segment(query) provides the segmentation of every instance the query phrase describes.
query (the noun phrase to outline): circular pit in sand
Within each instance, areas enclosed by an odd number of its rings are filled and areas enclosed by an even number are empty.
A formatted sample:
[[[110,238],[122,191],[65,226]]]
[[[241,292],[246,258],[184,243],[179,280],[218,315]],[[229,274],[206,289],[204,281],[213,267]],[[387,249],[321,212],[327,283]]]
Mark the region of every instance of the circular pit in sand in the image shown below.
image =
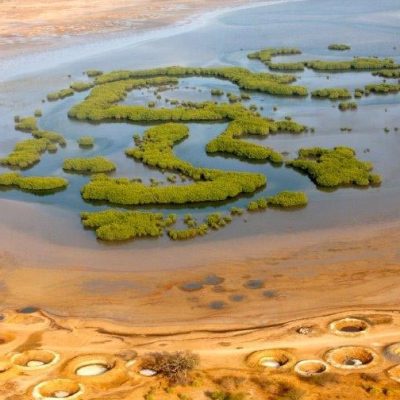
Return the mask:
[[[338,348],[332,349],[327,352],[325,356],[325,359],[328,363],[336,368],[349,370],[367,368],[374,366],[378,360],[378,355],[372,350],[368,348],[359,346],[344,346]]]
[[[297,374],[302,377],[307,377],[305,378],[312,377],[322,375],[328,371],[329,367],[324,361],[320,360],[302,360],[296,364],[294,369]]]
[[[72,400],[76,400],[80,399],[84,392],[83,385],[73,381],[69,379],[56,379],[52,380],[46,381],[35,386],[32,393],[34,400],[55,400],[59,399]]]
[[[93,385],[97,385],[105,388],[109,388],[121,385],[123,383],[127,380],[127,372],[124,361],[117,357],[111,355],[95,354],[90,355],[80,355],[68,361],[63,371],[65,375],[71,379],[75,379],[83,383],[87,383]]]
[[[370,328],[369,324],[365,321],[361,319],[355,318],[342,318],[344,319],[337,320],[330,323],[329,326],[330,331],[337,335],[348,336],[357,336],[361,334],[366,333]]]
[[[254,367],[264,368],[266,370],[279,370],[291,368],[295,362],[293,355],[289,352],[285,350],[277,349],[272,349],[268,350],[264,350],[255,352],[249,355],[246,361],[249,366]]]
[[[11,361],[16,367],[25,371],[33,371],[42,369],[47,368],[56,364],[60,359],[59,354],[49,350],[29,350],[22,353],[15,354],[11,357]]]

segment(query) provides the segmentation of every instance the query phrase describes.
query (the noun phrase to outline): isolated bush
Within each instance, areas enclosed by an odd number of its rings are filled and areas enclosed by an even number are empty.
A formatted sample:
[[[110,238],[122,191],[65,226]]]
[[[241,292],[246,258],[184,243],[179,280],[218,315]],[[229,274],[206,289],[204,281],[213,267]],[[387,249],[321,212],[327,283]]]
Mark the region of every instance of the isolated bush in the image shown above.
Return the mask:
[[[176,352],[172,353],[164,352],[155,352],[153,353],[149,353],[144,356],[141,363],[142,368],[153,370],[159,374],[167,378],[171,384],[187,384],[189,380],[189,373],[199,365],[199,358],[197,355],[190,352]]]

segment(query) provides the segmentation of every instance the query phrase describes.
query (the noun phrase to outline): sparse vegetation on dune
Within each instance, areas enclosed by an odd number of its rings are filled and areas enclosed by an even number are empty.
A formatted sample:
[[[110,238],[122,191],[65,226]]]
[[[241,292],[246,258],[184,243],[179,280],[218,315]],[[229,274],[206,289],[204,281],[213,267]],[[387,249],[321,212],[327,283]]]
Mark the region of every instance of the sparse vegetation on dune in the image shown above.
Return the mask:
[[[295,160],[287,162],[287,165],[305,171],[316,184],[323,187],[335,187],[347,185],[366,186],[380,184],[381,180],[379,175],[371,173],[373,167],[372,163],[358,160],[353,149],[346,147],[336,147],[332,149],[316,147],[312,148],[299,149],[299,157]]]
[[[116,169],[116,164],[104,157],[96,156],[97,157],[85,158],[76,158],[68,159],[64,160],[63,164],[63,168],[65,171],[81,173],[90,173],[88,174],[97,173],[102,173],[111,172]]]
[[[23,176],[18,173],[7,173],[5,174],[0,174],[0,186],[5,186],[16,187],[22,190],[35,192],[56,190],[64,188],[68,185],[68,181],[66,179],[58,177],[49,177],[27,176]]]

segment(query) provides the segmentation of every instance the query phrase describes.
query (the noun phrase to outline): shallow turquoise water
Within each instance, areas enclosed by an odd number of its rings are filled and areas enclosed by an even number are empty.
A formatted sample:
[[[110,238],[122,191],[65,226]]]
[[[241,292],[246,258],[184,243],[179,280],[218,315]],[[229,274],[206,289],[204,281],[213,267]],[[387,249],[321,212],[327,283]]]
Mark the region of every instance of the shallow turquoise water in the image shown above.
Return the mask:
[[[13,130],[12,116],[16,114],[29,115],[36,108],[42,108],[45,114],[39,121],[40,127],[61,132],[68,139],[67,147],[54,155],[44,155],[41,162],[25,173],[29,175],[58,175],[66,177],[70,183],[68,189],[50,196],[38,196],[13,190],[1,190],[0,198],[33,202],[48,206],[49,218],[61,215],[74,220],[72,226],[61,235],[52,239],[67,243],[80,237],[85,245],[96,245],[92,233],[83,231],[80,226],[78,212],[85,210],[99,210],[108,206],[85,203],[79,195],[80,188],[88,181],[88,177],[66,174],[61,169],[62,159],[78,156],[104,155],[115,161],[118,167],[115,176],[122,176],[165,179],[161,173],[125,157],[124,150],[133,145],[132,134],[142,134],[148,126],[124,123],[105,123],[96,125],[67,119],[67,112],[71,106],[85,97],[87,92],[53,103],[40,104],[47,93],[66,86],[72,81],[82,79],[82,71],[92,67],[105,70],[146,68],[168,65],[240,65],[256,71],[266,71],[264,64],[245,58],[248,52],[265,47],[289,46],[302,48],[303,55],[277,58],[273,61],[305,59],[346,59],[355,56],[391,56],[400,62],[399,27],[400,4],[396,0],[372,1],[358,0],[350,3],[346,1],[311,0],[235,11],[224,15],[195,30],[173,36],[133,45],[125,37],[126,47],[32,75],[1,84],[0,97],[0,112],[7,117],[1,121],[0,155],[7,154],[16,141],[30,136]],[[219,233],[220,238],[259,233],[273,233],[353,224],[372,223],[400,217],[400,209],[397,197],[400,193],[400,165],[398,158],[400,147],[400,133],[392,131],[395,126],[400,126],[400,95],[377,96],[372,95],[359,101],[359,109],[355,112],[341,112],[328,100],[281,98],[252,92],[252,100],[243,103],[263,106],[263,116],[279,119],[289,115],[299,122],[315,128],[316,132],[298,135],[280,134],[263,139],[251,138],[246,139],[289,153],[289,158],[294,158],[299,147],[347,145],[354,148],[360,158],[371,161],[384,180],[381,187],[367,189],[343,188],[330,193],[317,189],[307,176],[284,166],[277,167],[267,163],[251,163],[232,157],[206,155],[204,147],[209,141],[224,130],[226,123],[190,123],[190,137],[175,147],[176,155],[198,166],[265,173],[268,180],[268,186],[253,197],[273,194],[282,190],[304,190],[309,195],[310,203],[307,208],[293,212],[268,211],[246,224],[236,224]],[[367,72],[330,74],[308,71],[297,73],[298,83],[310,89],[339,86],[351,89],[381,80]],[[163,98],[158,105],[165,105],[164,98],[198,101],[210,100],[210,89],[217,86],[227,92],[239,93],[238,89],[228,82],[215,79],[188,78],[180,80],[179,88],[161,93]],[[250,199],[244,196],[218,204],[202,204],[189,207],[162,207],[166,212],[191,213],[201,216],[215,210],[226,211],[233,205],[244,207]],[[152,91],[133,91],[124,101],[128,104],[144,104],[153,99]],[[88,150],[81,150],[75,141],[81,135],[93,135],[96,140],[95,148]],[[332,52],[327,50],[327,45],[333,42],[351,43],[352,50],[348,52]],[[349,126],[354,130],[350,133],[341,133],[339,128]],[[386,135],[383,130],[387,126],[392,130]],[[9,171],[0,167],[0,172]]]

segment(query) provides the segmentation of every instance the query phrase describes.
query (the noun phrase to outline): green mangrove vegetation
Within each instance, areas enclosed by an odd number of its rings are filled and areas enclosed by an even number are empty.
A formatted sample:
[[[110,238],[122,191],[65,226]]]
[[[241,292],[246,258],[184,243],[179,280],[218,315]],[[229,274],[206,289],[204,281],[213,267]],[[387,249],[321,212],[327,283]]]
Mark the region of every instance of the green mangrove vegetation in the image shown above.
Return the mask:
[[[168,77],[181,78],[193,76],[218,78],[228,80],[235,84],[241,89],[258,91],[268,93],[273,95],[294,96],[307,96],[307,89],[302,86],[289,85],[297,79],[291,75],[283,75],[267,73],[257,73],[241,67],[214,67],[210,68],[192,67],[185,67],[173,66],[175,67],[158,68],[145,70],[127,71],[115,71],[105,74],[96,78],[95,83],[98,85],[117,81],[126,80],[148,79],[158,77]]]
[[[304,65],[308,68],[319,71],[327,71],[370,70],[392,69],[396,67],[395,61],[390,58],[360,57],[355,57],[351,60],[347,61],[323,61],[319,60],[311,61],[306,61]]]
[[[67,158],[63,162],[62,169],[69,173],[91,174],[90,180],[80,189],[84,201],[126,206],[170,205],[174,206],[209,206],[208,202],[226,202],[239,196],[253,195],[267,183],[265,174],[199,167],[177,156],[173,147],[189,137],[189,129],[184,122],[218,122],[227,124],[224,131],[208,142],[205,149],[208,154],[222,153],[248,160],[267,161],[276,164],[283,164],[290,154],[248,141],[248,136],[265,137],[277,133],[300,134],[310,130],[288,116],[278,120],[262,117],[264,107],[258,103],[250,104],[252,91],[279,96],[308,96],[307,87],[295,85],[296,77],[290,73],[308,68],[318,71],[374,71],[373,75],[385,78],[399,78],[399,67],[392,58],[358,57],[344,61],[326,61],[316,60],[272,63],[273,57],[302,54],[298,48],[268,48],[247,55],[249,59],[256,59],[268,66],[270,72],[253,72],[243,67],[181,67],[177,66],[140,70],[122,70],[105,73],[97,70],[86,71],[86,75],[93,79],[72,82],[70,87],[47,95],[49,101],[62,99],[75,93],[90,90],[87,96],[69,110],[68,117],[83,121],[104,122],[115,121],[153,124],[142,135],[137,133],[133,136],[134,146],[125,150],[125,155],[149,167],[159,169],[165,179],[149,177],[146,184],[139,178],[112,177],[106,175],[116,169],[116,164],[103,156]],[[227,214],[215,212],[198,219],[187,213],[177,225],[178,215],[143,211],[120,211],[112,209],[96,212],[81,212],[82,226],[95,231],[98,239],[106,241],[121,241],[143,237],[159,237],[166,233],[171,240],[186,240],[205,235],[228,225],[234,217],[243,215],[245,209],[233,206]],[[373,172],[373,164],[357,158],[354,149],[340,146],[332,148],[301,148],[296,159],[286,161],[286,165],[303,172],[320,187],[333,188],[351,185],[366,187],[380,184],[382,178]],[[56,151],[59,145],[63,146],[67,143],[60,133],[39,129],[37,120],[43,113],[37,109],[33,116],[23,117],[15,116],[15,129],[31,134],[33,138],[19,142],[9,154],[0,159],[0,165],[22,169],[29,168],[39,161],[43,153]],[[225,92],[218,88],[207,89],[208,95],[214,96],[212,101],[198,102],[163,98],[161,92],[176,88],[180,79],[189,77],[210,77],[229,81],[239,88],[240,92]],[[45,193],[67,187],[69,181],[60,177],[25,176],[15,172],[0,174],[0,186]],[[308,205],[307,193],[284,190],[272,196],[250,199],[246,211],[253,212],[276,208],[298,208]],[[339,87],[312,90],[311,97],[342,101],[337,105],[341,111],[355,110],[357,105],[348,89]],[[361,97],[370,93],[396,93],[400,91],[400,83],[381,82],[355,89],[354,96]],[[152,95],[142,105],[122,103],[133,90],[140,90],[144,96]],[[82,135],[77,141],[80,147],[94,147],[94,137]],[[350,46],[342,44],[330,44],[329,50],[349,50]],[[198,87],[185,87],[202,92]],[[280,75],[271,71],[288,72]]]
[[[344,88],[326,88],[322,89],[319,89],[315,90],[311,93],[312,97],[321,98],[327,98],[331,100],[344,99],[346,99],[351,98],[351,94],[348,89]]]
[[[400,68],[396,69],[386,69],[373,72],[372,75],[390,79],[395,79],[400,78]]]
[[[208,232],[208,225],[204,223],[194,227],[190,227],[183,229],[176,229],[172,228],[167,230],[168,235],[171,240],[188,240],[196,238],[194,237],[202,236],[206,235]]]
[[[78,139],[77,141],[79,146],[83,148],[89,148],[94,146],[94,142],[95,142],[93,137],[91,136],[83,136],[79,138]]]
[[[104,157],[96,156],[97,157],[85,158],[73,158],[64,160],[63,164],[63,168],[65,171],[72,172],[87,174],[100,173],[113,172],[116,168],[116,164]]]
[[[43,154],[46,150],[50,151],[54,151],[51,146],[52,144],[48,139],[42,138],[40,139],[30,139],[19,142],[16,144],[12,152],[7,155],[6,157],[0,158],[0,165],[2,165],[14,168],[25,169],[32,167],[35,164],[40,161],[42,152]]]
[[[265,198],[259,198],[255,200],[250,201],[247,206],[247,209],[249,212],[262,211],[266,210],[268,207],[283,208],[297,208],[306,206],[308,203],[308,196],[303,192],[287,191],[283,191],[272,196]]]
[[[97,237],[98,238],[105,241],[120,241],[144,237],[157,237],[162,236],[164,229],[177,221],[175,216],[164,217],[161,213],[157,213],[133,211],[127,211],[107,210],[98,212],[81,212],[81,220],[84,227],[90,229],[94,229]]]
[[[285,55],[296,55],[301,54],[301,50],[300,50],[296,48],[266,48],[259,51],[253,52],[251,53],[246,56],[250,59],[255,59],[259,60],[265,64],[270,66],[270,63],[273,57]]]
[[[76,81],[78,82],[73,82],[70,86],[71,89],[77,92],[80,92],[85,91],[92,88],[94,85],[94,83],[92,82]]]
[[[268,65],[271,70],[284,71],[304,71],[305,65],[304,67],[304,62],[295,62],[289,63],[291,62],[287,63],[269,63]]]
[[[148,186],[140,182],[122,178],[108,178],[102,175],[95,176],[82,190],[82,195],[85,200],[101,200],[116,204],[134,205],[147,204],[180,204],[209,201],[220,201],[246,193],[251,193],[266,184],[266,178],[263,174],[226,171],[195,167],[191,164],[176,157],[173,151],[173,146],[188,136],[188,128],[183,124],[168,123],[148,129],[138,147],[126,150],[127,155],[141,161],[147,165],[165,170],[177,171],[191,178],[195,182],[185,185],[174,185],[163,187],[156,187]]]
[[[287,191],[282,191],[273,196],[267,198],[268,207],[288,208],[305,207],[308,203],[308,198],[305,192]]]
[[[330,44],[328,47],[329,50],[342,51],[350,50],[351,48],[352,47],[346,44],[339,44],[333,43],[335,44]]]
[[[369,84],[364,87],[366,91],[378,94],[383,94],[398,93],[400,90],[400,83],[398,84],[384,83],[372,83],[374,84]]]
[[[0,186],[4,186],[15,187],[25,191],[37,192],[44,191],[50,191],[62,189],[68,186],[68,182],[66,179],[58,177],[49,177],[27,176],[22,176],[20,173],[10,173],[0,174]]]
[[[62,89],[58,91],[50,93],[47,96],[47,100],[50,101],[56,101],[73,95],[74,94],[74,90],[71,88],[65,88],[67,89]]]
[[[335,187],[347,185],[365,186],[381,184],[381,177],[371,172],[373,167],[372,163],[358,160],[354,150],[348,147],[336,147],[332,149],[316,147],[313,148],[304,148],[299,150],[297,159],[287,162],[288,165],[306,172],[310,177],[318,186],[327,187]]]
[[[15,125],[15,129],[24,132],[31,133],[32,136],[37,139],[45,139],[53,143],[57,143],[62,146],[66,146],[66,142],[63,136],[57,132],[41,130],[37,125],[37,119],[33,115],[28,117],[19,118]]]
[[[92,70],[88,70],[86,71],[86,75],[89,77],[97,77],[103,74],[103,72],[99,70],[94,69]]]
[[[342,111],[352,110],[356,110],[358,107],[357,103],[353,101],[349,101],[345,102],[340,102],[338,106],[338,108]]]
[[[286,120],[280,121],[274,121],[251,115],[235,120],[230,123],[225,131],[207,144],[206,149],[207,153],[216,153],[218,152],[230,154],[243,158],[259,160],[268,160],[274,163],[283,163],[283,156],[278,152],[270,148],[241,140],[239,138],[246,135],[268,136],[270,133],[283,132],[300,133],[306,130],[304,126],[293,121]]]
[[[303,70],[304,67],[318,71],[339,71],[370,70],[372,71],[377,70],[391,69],[392,70],[399,68],[394,59],[390,58],[366,57],[355,57],[350,60],[337,61],[329,60],[330,61],[318,60],[298,61],[291,63],[281,63],[273,64],[271,61],[274,56],[282,55],[301,54],[301,50],[294,48],[286,48],[278,49],[269,48],[248,54],[248,59],[256,59],[262,62],[271,69],[282,70]],[[350,50],[349,46],[342,44],[333,44],[328,47],[331,50]]]
[[[266,199],[264,198],[258,198],[260,199],[253,200],[249,202],[247,206],[247,210],[250,212],[261,211],[266,210],[268,206],[268,203]]]

